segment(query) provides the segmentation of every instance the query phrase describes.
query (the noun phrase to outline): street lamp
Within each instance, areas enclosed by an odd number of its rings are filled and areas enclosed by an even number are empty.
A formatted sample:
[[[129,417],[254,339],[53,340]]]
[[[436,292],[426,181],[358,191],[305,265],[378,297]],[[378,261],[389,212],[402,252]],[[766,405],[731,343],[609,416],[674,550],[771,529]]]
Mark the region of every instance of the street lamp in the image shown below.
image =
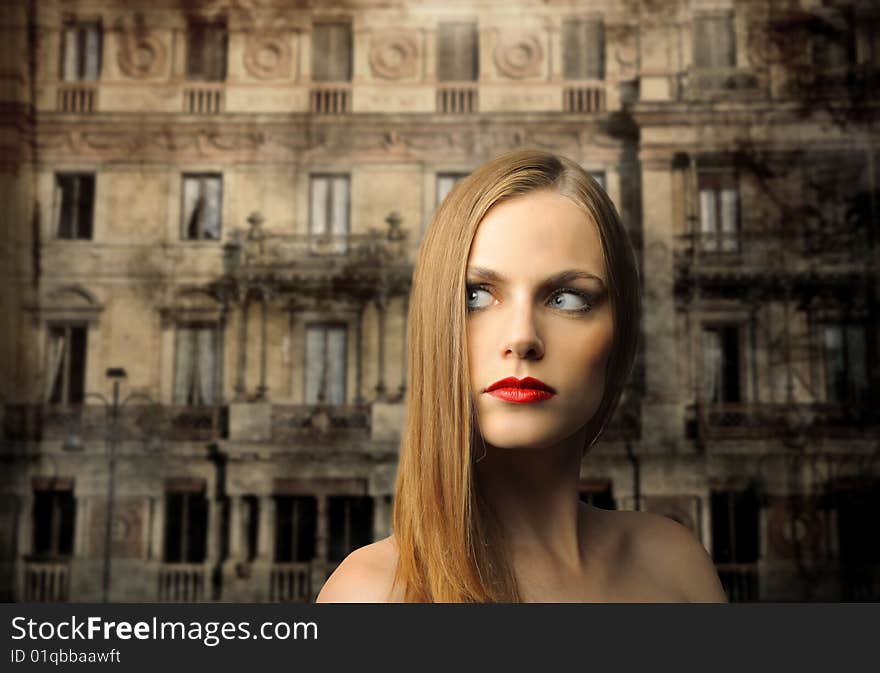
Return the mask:
[[[139,399],[155,405],[154,400],[144,393],[132,393],[120,402],[120,382],[127,377],[125,369],[118,367],[106,369],[106,376],[113,381],[113,392],[112,401],[98,393],[89,392],[84,395],[84,399],[93,398],[101,401],[110,415],[107,436],[107,443],[109,459],[109,471],[103,566],[102,589],[102,601],[108,603],[111,578],[111,557],[113,514],[115,493],[116,448],[119,440],[118,425],[120,412],[130,401]],[[79,435],[71,432],[66,438],[62,448],[67,451],[82,451],[83,445]],[[153,436],[147,445],[148,450],[157,450],[159,445]]]

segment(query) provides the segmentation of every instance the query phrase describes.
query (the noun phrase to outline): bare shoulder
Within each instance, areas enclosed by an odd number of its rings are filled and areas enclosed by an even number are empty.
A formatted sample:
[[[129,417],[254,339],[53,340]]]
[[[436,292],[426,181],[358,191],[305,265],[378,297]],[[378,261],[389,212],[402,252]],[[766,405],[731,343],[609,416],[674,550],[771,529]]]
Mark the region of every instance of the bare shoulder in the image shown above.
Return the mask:
[[[397,563],[398,551],[392,535],[384,539],[358,549],[347,556],[328,579],[317,597],[316,602],[342,603],[347,602],[363,602],[368,603],[395,602],[400,600],[399,593],[394,585],[394,579]]]
[[[627,512],[624,530],[624,545],[633,568],[643,575],[681,597],[683,602],[727,602],[727,598],[712,560],[705,548],[688,528],[668,517],[646,512]]]

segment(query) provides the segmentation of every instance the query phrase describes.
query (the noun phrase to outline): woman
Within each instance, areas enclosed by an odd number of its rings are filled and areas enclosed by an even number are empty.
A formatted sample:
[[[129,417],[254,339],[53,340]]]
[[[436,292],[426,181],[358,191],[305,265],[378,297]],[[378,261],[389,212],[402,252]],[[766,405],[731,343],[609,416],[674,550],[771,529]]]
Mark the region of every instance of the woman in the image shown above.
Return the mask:
[[[581,458],[604,431],[632,368],[638,341],[640,314],[639,280],[630,241],[608,196],[575,162],[543,152],[517,149],[488,162],[458,183],[441,205],[426,232],[415,269],[409,316],[409,392],[396,489],[392,536],[358,550],[346,558],[323,587],[317,601],[495,602],[726,601],[711,559],[686,528],[664,517],[640,512],[606,511],[579,502],[578,485]]]

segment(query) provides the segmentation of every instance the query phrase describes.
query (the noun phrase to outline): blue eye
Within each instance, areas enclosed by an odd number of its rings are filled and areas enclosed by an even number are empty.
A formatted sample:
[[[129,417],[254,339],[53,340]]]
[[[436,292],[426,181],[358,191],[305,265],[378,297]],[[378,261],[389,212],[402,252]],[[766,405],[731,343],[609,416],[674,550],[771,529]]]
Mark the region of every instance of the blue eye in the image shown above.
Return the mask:
[[[491,293],[480,287],[468,287],[466,291],[467,295],[466,304],[467,309],[470,310],[484,308],[490,304],[492,299]],[[480,299],[481,295],[485,295],[482,299],[482,304]]]
[[[566,289],[557,291],[551,298],[551,305],[562,310],[574,312],[586,312],[592,309],[592,301],[590,296],[580,291]],[[574,298],[574,300],[566,300],[565,297]]]

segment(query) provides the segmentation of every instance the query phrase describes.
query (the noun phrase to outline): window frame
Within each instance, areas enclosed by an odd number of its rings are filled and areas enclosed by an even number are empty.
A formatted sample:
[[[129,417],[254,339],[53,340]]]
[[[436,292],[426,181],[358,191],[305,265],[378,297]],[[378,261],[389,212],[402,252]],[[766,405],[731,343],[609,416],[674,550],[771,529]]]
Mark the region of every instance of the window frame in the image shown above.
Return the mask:
[[[223,237],[223,218],[224,186],[223,173],[210,171],[181,172],[180,221],[180,241],[208,243],[221,241]],[[216,229],[217,233],[216,237],[205,236],[204,232],[208,231],[205,221],[208,208],[204,209],[196,228],[202,234],[195,237],[188,237],[191,214],[187,212],[187,181],[199,181],[199,192],[200,196],[207,193],[206,185],[208,180],[216,180],[218,184],[216,209],[217,217]]]
[[[72,19],[64,22],[61,29],[59,63],[59,80],[66,83],[83,82],[97,82],[101,80],[103,64],[104,36],[103,23],[100,17],[89,19]],[[95,30],[97,45],[94,77],[88,77],[88,39],[87,35],[90,28]],[[70,31],[74,31],[76,36],[76,44],[75,48],[77,65],[75,73],[69,73],[67,69],[67,52],[69,47]]]

